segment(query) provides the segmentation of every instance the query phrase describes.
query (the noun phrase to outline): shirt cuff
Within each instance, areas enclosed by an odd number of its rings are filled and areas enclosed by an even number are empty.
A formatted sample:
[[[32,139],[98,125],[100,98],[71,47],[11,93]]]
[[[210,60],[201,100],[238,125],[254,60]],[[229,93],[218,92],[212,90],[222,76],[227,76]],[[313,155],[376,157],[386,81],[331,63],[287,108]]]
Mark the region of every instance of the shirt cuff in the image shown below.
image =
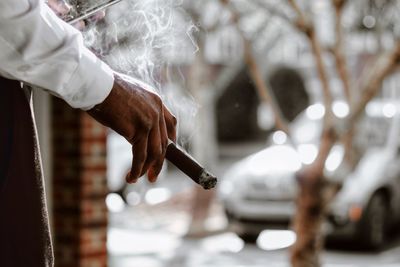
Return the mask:
[[[74,108],[79,108],[84,110],[88,110],[92,108],[96,105],[104,101],[111,91],[114,83],[114,74],[110,67],[98,58],[90,51],[86,48],[83,48],[80,60],[77,68],[72,75],[70,80],[67,85],[67,92],[74,92],[68,96],[71,96],[63,99]]]

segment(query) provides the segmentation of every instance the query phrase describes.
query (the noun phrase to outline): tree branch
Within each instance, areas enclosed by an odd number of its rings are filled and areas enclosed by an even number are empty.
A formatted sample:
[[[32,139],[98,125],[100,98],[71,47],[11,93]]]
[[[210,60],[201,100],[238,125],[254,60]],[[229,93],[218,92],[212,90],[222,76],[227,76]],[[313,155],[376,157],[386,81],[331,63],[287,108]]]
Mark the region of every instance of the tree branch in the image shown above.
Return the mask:
[[[288,124],[286,120],[283,116],[279,106],[273,95],[272,91],[266,84],[264,80],[263,75],[261,71],[253,54],[251,43],[246,37],[243,32],[239,27],[238,22],[240,18],[240,14],[230,5],[228,0],[220,0],[220,2],[228,8],[232,14],[234,23],[239,33],[243,40],[244,44],[244,58],[250,74],[253,80],[258,94],[261,100],[271,106],[273,110],[275,120],[276,128],[284,132],[290,137],[290,134]]]
[[[295,0],[287,0],[289,4],[297,14],[298,18],[296,24],[299,30],[305,33],[309,40],[311,48],[316,64],[317,70],[322,86],[324,102],[326,113],[324,117],[324,129],[326,130],[331,127],[332,123],[333,123],[332,106],[333,99],[330,88],[328,76],[325,67],[323,60],[322,53],[321,45],[317,37],[314,26],[307,20],[305,15],[298,5]]]
[[[266,103],[271,105],[274,112],[275,121],[276,127],[284,132],[290,137],[290,134],[288,124],[286,120],[283,116],[279,106],[278,105],[272,92],[265,82],[261,71],[256,61],[252,51],[251,43],[246,39],[244,39],[244,46],[245,61],[251,76],[255,84],[256,89],[261,100]]]
[[[295,25],[302,31],[306,33],[312,28],[312,26],[306,18],[305,14],[303,12],[298,5],[296,1],[297,0],[287,0],[292,9],[294,10],[298,17],[296,22]]]
[[[361,98],[352,110],[352,111],[347,122],[347,131],[349,131],[353,128],[355,124],[362,114],[366,106],[371,99],[376,96],[381,89],[383,80],[391,73],[395,70],[399,63],[400,59],[400,40],[394,48],[390,53],[383,56],[376,62],[376,71],[374,74],[366,84],[365,88],[363,89]]]
[[[336,41],[333,50],[333,54],[335,59],[337,72],[342,82],[343,86],[344,93],[347,101],[350,104],[352,100],[351,97],[350,84],[350,80],[348,71],[347,64],[343,50],[343,43],[342,20],[343,9],[347,0],[332,0],[332,3],[335,9],[335,14],[336,18],[335,27]]]
[[[270,5],[267,1],[261,0],[253,0],[254,4],[266,10],[270,13],[282,19],[292,25],[295,23],[292,19],[291,19],[284,13],[280,10],[274,6]]]
[[[382,83],[386,77],[394,71],[398,66],[400,59],[400,42],[398,42],[392,51],[382,56],[376,61],[375,65],[372,69],[376,71],[371,72],[371,76],[366,82],[362,91],[362,95],[358,102],[350,109],[351,113],[346,121],[343,122],[336,130],[336,141],[340,141],[344,145],[345,153],[344,158],[351,169],[357,161],[353,156],[353,141],[357,123],[364,111],[367,104],[382,90]]]

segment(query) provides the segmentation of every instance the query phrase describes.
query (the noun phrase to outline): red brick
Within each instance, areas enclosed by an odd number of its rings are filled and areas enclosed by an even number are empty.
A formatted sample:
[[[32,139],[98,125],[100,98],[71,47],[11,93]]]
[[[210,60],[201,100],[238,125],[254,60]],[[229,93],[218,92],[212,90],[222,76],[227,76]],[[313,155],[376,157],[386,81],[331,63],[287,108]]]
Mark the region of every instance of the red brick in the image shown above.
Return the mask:
[[[86,257],[83,259],[81,261],[79,266],[90,267],[106,267],[107,265],[107,257],[103,255],[97,255],[90,257]]]
[[[87,113],[69,108],[66,104],[54,98],[53,109],[53,164],[53,194],[54,242],[56,261],[56,267],[107,267],[107,251],[106,247],[107,231],[107,209],[105,203],[105,197],[108,191],[106,177],[106,145],[107,129],[92,119]]]
[[[84,224],[98,224],[107,222],[107,208],[105,204],[105,202],[103,198],[99,198],[101,199],[84,199],[81,203],[81,222]]]

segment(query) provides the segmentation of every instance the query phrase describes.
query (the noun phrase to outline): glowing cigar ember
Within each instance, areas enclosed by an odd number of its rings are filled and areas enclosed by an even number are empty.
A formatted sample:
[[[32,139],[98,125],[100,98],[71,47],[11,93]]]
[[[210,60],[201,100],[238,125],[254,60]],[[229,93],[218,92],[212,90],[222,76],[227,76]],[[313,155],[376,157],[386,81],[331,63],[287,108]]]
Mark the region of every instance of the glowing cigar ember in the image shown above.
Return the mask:
[[[189,155],[177,146],[172,142],[170,142],[167,148],[166,155],[166,159],[167,159],[195,182],[207,190],[215,187],[217,183],[217,178],[208,172],[200,165]]]

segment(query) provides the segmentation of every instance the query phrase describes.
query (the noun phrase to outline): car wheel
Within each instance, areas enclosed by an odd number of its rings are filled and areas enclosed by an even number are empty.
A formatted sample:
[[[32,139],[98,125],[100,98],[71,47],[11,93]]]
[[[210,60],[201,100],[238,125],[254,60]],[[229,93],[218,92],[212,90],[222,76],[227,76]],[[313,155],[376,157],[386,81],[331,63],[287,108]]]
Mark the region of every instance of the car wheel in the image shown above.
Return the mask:
[[[387,215],[387,208],[385,199],[382,194],[375,194],[371,199],[367,208],[361,227],[361,235],[362,245],[367,248],[372,249],[377,249],[381,247],[385,242],[386,237]]]

